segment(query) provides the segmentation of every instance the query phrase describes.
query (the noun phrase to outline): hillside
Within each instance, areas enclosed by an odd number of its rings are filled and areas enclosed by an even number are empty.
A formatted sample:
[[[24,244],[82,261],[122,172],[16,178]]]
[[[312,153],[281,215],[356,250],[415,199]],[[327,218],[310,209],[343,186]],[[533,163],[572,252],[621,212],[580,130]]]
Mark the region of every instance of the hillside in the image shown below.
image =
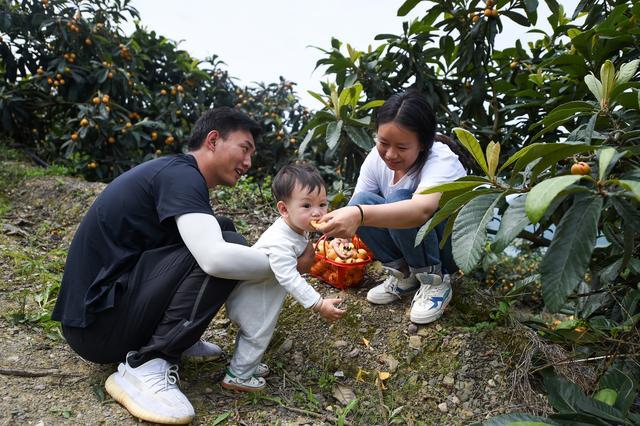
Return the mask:
[[[365,300],[366,290],[381,278],[374,265],[362,287],[342,292],[348,311],[343,321],[329,325],[288,298],[266,360],[272,368],[266,392],[254,395],[235,394],[219,387],[226,361],[186,363],[180,368],[182,388],[196,408],[195,424],[216,424],[216,420],[230,424],[335,424],[342,418],[349,424],[465,424],[504,412],[529,410],[513,394],[513,385],[508,376],[526,343],[524,337],[517,337],[513,329],[489,321],[490,302],[475,287],[475,283],[456,277],[454,300],[441,322],[417,328],[408,322],[409,300],[389,306],[372,306]],[[47,312],[51,309],[64,263],[65,253],[78,221],[104,185],[64,176],[53,175],[19,162],[3,161],[0,167],[0,313],[0,395],[0,424],[135,424],[139,423],[103,391],[104,380],[117,366],[89,364],[73,353],[59,335],[56,324],[48,320]],[[273,217],[273,210],[263,205],[249,204],[241,196],[214,200],[215,211],[232,214],[251,243]],[[221,345],[228,354],[233,350],[235,328],[221,311],[204,336]],[[313,281],[322,294],[338,292],[322,282]],[[354,396],[359,400],[350,410],[345,410],[345,401]],[[380,380],[379,371],[391,374],[388,379]]]

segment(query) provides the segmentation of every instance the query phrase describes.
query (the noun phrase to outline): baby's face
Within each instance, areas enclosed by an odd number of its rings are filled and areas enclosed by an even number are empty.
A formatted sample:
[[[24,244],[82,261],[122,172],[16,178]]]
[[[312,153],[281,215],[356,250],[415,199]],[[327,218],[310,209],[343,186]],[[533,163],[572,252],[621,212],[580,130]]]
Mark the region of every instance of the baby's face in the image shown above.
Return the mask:
[[[291,227],[298,232],[308,231],[310,232],[315,230],[310,224],[311,220],[316,221],[326,214],[328,205],[326,193],[326,189],[323,187],[319,190],[309,192],[308,188],[302,188],[297,183],[295,189],[286,203],[287,214],[285,218]]]

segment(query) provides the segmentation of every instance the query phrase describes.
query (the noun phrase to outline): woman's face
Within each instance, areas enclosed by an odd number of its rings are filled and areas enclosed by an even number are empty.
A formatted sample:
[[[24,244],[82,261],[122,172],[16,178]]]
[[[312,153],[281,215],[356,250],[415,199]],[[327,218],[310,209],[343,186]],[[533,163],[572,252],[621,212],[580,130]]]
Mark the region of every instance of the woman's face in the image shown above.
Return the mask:
[[[381,157],[389,169],[398,172],[406,173],[416,160],[419,154],[423,149],[416,133],[405,128],[393,122],[388,122],[378,126],[376,141],[376,147]]]

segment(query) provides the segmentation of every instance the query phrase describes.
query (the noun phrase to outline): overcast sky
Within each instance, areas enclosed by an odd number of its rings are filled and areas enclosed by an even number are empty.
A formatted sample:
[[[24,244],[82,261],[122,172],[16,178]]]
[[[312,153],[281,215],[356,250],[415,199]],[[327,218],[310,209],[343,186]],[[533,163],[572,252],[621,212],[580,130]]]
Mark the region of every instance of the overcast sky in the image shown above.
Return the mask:
[[[142,25],[180,43],[179,47],[200,60],[216,53],[226,64],[230,75],[239,79],[242,85],[257,81],[274,82],[281,76],[298,84],[296,90],[304,105],[316,109],[321,107],[318,101],[307,94],[307,90],[320,91],[320,81],[327,80],[321,69],[314,71],[316,61],[323,57],[323,53],[309,46],[316,46],[329,49],[331,37],[335,37],[359,50],[365,50],[369,44],[377,47],[380,43],[374,40],[375,35],[383,33],[401,34],[403,21],[424,15],[428,2],[420,3],[408,17],[396,17],[397,10],[404,0],[278,0],[271,1],[257,0],[190,0],[186,1],[164,0],[133,0],[131,4],[140,12]],[[497,38],[497,48],[512,46],[516,36],[524,41],[539,38],[539,35],[528,35],[525,28],[505,20],[505,32]],[[538,27],[544,30],[550,29],[545,19],[549,12],[547,8],[539,11]],[[562,1],[568,13],[572,13],[578,0]]]

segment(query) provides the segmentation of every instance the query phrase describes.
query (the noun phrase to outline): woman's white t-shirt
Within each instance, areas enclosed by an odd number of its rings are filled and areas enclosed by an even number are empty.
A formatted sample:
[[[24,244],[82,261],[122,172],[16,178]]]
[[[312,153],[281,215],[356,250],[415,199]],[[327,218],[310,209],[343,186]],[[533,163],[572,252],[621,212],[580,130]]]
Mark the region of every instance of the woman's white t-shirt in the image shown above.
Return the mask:
[[[445,143],[435,141],[431,148],[427,159],[420,172],[404,176],[394,184],[394,171],[388,168],[375,147],[370,151],[362,165],[355,189],[354,194],[361,192],[367,192],[380,193],[385,199],[397,189],[407,189],[415,192],[419,189],[423,189],[438,184],[450,182],[467,175],[465,170],[458,158]]]

